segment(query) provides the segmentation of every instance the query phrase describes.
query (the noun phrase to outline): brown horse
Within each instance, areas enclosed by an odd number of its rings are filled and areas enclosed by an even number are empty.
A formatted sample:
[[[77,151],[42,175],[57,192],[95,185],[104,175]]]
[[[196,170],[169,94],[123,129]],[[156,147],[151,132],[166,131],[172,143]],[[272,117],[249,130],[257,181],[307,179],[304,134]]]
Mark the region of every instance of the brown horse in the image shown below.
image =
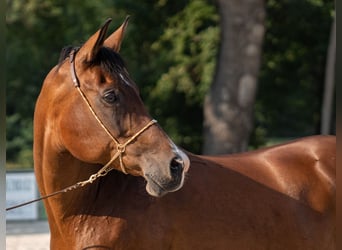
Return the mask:
[[[335,137],[314,136],[282,145],[247,153],[217,157],[201,156],[185,153],[178,148],[148,114],[140,98],[137,87],[130,78],[118,53],[125,28],[128,20],[106,39],[106,32],[109,21],[78,49],[70,48],[65,50],[60,62],[47,76],[36,105],[34,121],[34,148],[35,170],[40,192],[43,196],[87,179],[95,173],[99,173],[82,187],[44,200],[51,232],[51,249],[115,249],[158,250],[171,249],[182,250],[221,249],[244,250],[335,249]]]

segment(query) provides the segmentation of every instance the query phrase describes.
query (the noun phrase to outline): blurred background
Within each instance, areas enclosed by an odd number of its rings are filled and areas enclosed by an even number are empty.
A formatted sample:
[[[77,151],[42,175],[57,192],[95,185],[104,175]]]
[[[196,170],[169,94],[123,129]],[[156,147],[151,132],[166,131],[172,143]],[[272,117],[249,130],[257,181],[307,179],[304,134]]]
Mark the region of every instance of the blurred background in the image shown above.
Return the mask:
[[[239,152],[254,149],[299,137],[316,134],[335,134],[335,99],[333,78],[335,49],[334,40],[334,1],[330,0],[243,0],[157,0],[105,0],[101,1],[83,0],[7,0],[6,26],[7,51],[6,62],[7,77],[6,92],[7,126],[6,130],[7,170],[33,168],[32,149],[32,122],[35,102],[45,77],[51,68],[57,64],[60,51],[65,45],[80,45],[109,17],[113,18],[110,33],[119,26],[127,15],[131,17],[121,51],[129,72],[140,88],[142,97],[151,114],[162,126],[177,144],[194,153],[214,154]]]

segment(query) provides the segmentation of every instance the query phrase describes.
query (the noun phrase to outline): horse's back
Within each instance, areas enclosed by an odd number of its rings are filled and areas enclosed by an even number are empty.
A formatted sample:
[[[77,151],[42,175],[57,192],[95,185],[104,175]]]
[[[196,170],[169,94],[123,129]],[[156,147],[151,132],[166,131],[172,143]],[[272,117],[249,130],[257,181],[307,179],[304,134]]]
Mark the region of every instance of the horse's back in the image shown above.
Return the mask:
[[[227,216],[227,228],[216,233],[230,235],[224,231],[244,230],[245,237],[241,237],[241,242],[231,242],[241,249],[251,249],[243,245],[249,246],[254,242],[255,249],[335,249],[335,228],[334,224],[335,216],[335,160],[336,138],[331,136],[314,136],[271,147],[246,153],[222,156],[191,156],[192,165],[190,169],[188,186],[190,192],[195,193],[192,187],[199,189],[199,182],[203,182],[204,178],[206,187],[199,190],[210,198],[211,202],[205,208],[215,221],[219,214]],[[183,188],[187,189],[187,183]]]
[[[336,136],[312,136],[279,145],[245,153],[240,154],[216,156],[205,156],[204,158],[219,164],[223,167],[228,168],[249,177],[258,182],[301,201],[306,202],[314,209],[321,212],[330,209],[335,206],[336,172],[335,168],[336,164]]]

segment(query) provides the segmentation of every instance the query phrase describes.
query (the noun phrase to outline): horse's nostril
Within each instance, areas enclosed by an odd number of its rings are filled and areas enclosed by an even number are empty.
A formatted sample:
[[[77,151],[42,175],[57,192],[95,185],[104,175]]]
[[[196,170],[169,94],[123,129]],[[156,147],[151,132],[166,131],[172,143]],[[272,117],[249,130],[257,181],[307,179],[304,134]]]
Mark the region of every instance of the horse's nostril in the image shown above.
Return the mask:
[[[180,158],[176,157],[172,159],[170,165],[170,170],[172,175],[177,175],[181,173],[183,169],[183,165],[184,165],[182,160]]]

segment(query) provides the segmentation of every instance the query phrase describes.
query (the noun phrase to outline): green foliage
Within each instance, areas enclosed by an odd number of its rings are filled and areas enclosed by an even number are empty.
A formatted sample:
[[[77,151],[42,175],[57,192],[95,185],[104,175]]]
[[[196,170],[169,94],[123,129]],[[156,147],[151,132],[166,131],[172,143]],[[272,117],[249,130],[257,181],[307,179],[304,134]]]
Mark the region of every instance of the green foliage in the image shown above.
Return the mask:
[[[11,138],[11,140],[7,140],[7,159],[15,159],[15,163],[9,164],[13,168],[28,168],[33,166],[32,149],[33,140],[32,129],[32,119],[23,119],[18,113],[7,117],[7,139]]]
[[[84,1],[50,0],[32,0],[28,1],[14,0],[8,2],[6,19],[7,29],[6,71],[7,73],[6,95],[7,129],[6,133],[7,149],[7,159],[8,163],[20,163],[21,166],[28,166],[32,167],[32,121],[35,101],[38,95],[44,78],[48,72],[57,62],[61,48],[70,43],[78,44],[85,40],[90,34],[96,30],[104,19],[97,14],[102,8],[101,2],[88,0]]]
[[[160,39],[152,44],[152,51],[156,55],[153,64],[155,69],[162,73],[159,77],[156,84],[151,90],[149,98],[149,103],[153,111],[157,117],[161,117],[161,121],[171,137],[179,144],[186,148],[192,148],[193,151],[200,152],[201,148],[202,138],[201,134],[202,128],[202,109],[204,97],[212,81],[215,67],[216,57],[219,39],[218,16],[215,8],[206,1],[199,1],[192,1],[181,11],[169,19],[168,23]]]
[[[329,0],[285,1],[273,1],[268,1],[266,10],[268,15],[266,22],[266,30],[259,83],[259,87],[255,111],[256,126],[252,142],[256,146],[266,142],[266,138],[273,137],[296,137],[310,135],[319,133],[321,105],[322,101],[327,47],[332,19],[333,1]]]
[[[218,13],[214,0],[159,0],[155,1],[115,0],[94,1],[90,0],[31,0],[27,1],[13,0],[8,2],[6,19],[7,29],[7,54],[6,59],[7,83],[6,87],[7,117],[7,161],[22,166],[32,166],[32,123],[34,104],[45,76],[57,62],[61,48],[68,44],[79,45],[93,33],[108,16],[113,18],[112,31],[121,23],[126,15],[131,15],[131,19],[121,53],[126,62],[130,73],[140,87],[142,98],[152,114],[176,143],[193,152],[200,153],[202,141],[202,109],[204,96],[213,79],[219,43]],[[319,122],[326,52],[330,29],[331,17],[334,8],[332,0],[305,0],[299,1],[287,0],[281,1],[269,0],[266,5],[267,9],[266,32],[255,114],[256,124],[251,145],[258,146],[264,143],[268,137],[291,137],[310,134],[317,132]]]
[[[191,105],[193,103],[202,104],[204,96],[212,82],[219,39],[218,16],[215,9],[212,5],[208,5],[205,1],[192,1],[184,9],[170,19],[166,28],[159,40],[152,44],[152,50],[159,55],[154,62],[155,66],[162,65],[166,66],[156,85],[151,94],[153,98],[164,99],[170,100],[175,92],[184,93],[187,102]],[[162,98],[157,97],[164,96]]]

